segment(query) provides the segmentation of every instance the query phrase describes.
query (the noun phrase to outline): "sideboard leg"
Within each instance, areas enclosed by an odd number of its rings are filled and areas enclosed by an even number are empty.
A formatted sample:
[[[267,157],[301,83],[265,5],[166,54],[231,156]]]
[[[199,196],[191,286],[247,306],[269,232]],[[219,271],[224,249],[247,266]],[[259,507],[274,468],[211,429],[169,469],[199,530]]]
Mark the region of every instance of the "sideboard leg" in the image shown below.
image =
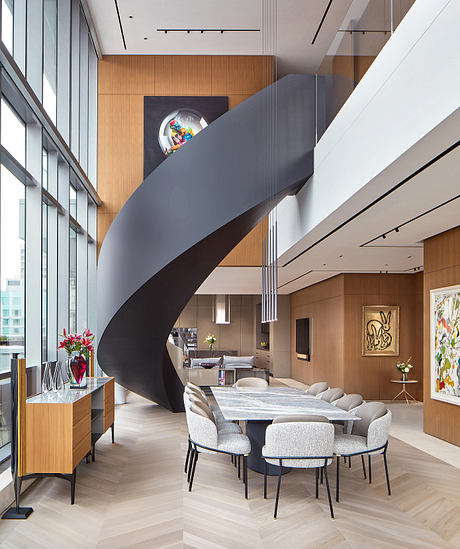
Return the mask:
[[[76,474],[76,469],[75,467],[72,474],[71,483],[71,504],[73,505],[75,501],[75,492]]]

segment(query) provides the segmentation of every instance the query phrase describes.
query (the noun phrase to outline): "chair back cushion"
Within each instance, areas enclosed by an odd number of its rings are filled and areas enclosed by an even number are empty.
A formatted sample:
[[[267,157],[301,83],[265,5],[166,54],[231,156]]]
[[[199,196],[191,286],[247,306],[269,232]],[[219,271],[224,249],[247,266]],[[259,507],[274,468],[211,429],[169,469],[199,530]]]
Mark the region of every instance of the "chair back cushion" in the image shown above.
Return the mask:
[[[343,396],[333,403],[338,407],[346,411],[349,411],[359,406],[363,403],[363,397],[359,394],[349,394]]]
[[[327,382],[317,382],[310,386],[305,392],[309,395],[315,396],[327,390],[328,386]]]
[[[254,356],[231,356],[223,355],[223,368],[230,368],[235,366],[233,365],[238,365],[237,367],[253,368],[254,363]]]
[[[262,378],[252,377],[245,377],[239,379],[234,385],[235,387],[240,388],[251,388],[257,390],[265,390],[268,388],[268,384],[266,380]]]
[[[325,463],[325,459],[300,459],[308,457],[325,457],[332,456],[334,440],[334,428],[331,423],[316,422],[303,422],[273,423],[267,427],[266,431],[265,442],[262,452],[263,456],[271,457],[276,459],[266,459],[269,463],[277,465],[280,461],[275,458],[278,457],[292,456],[292,458],[282,460],[285,467],[304,468],[322,467]],[[329,458],[328,463],[332,462]]]
[[[335,401],[342,397],[344,393],[343,389],[339,388],[331,388],[322,393],[320,398],[325,401],[330,403]]]
[[[279,416],[274,419],[272,423],[274,424],[278,423],[301,422],[312,422],[327,423],[330,421],[326,417],[318,415],[297,414],[299,415]]]
[[[208,417],[211,421],[215,422],[215,419],[211,409],[208,404],[199,399],[195,396],[195,395],[191,394],[189,396],[190,404],[196,407],[197,408],[196,412],[205,417]]]
[[[375,420],[385,415],[387,411],[386,405],[380,402],[368,402],[358,407],[355,412],[356,416],[361,419],[353,423],[352,434],[367,437],[370,424]]]
[[[367,445],[369,449],[375,449],[380,448],[385,445],[388,440],[389,429],[391,424],[391,420],[392,416],[390,410],[387,410],[385,414],[371,422],[368,430],[367,441]]]
[[[208,418],[206,413],[200,408],[196,404],[192,403],[189,409],[186,409],[186,415],[188,428],[191,440],[196,443],[204,446],[208,448],[217,448],[218,439],[217,434],[217,429],[215,423]]]

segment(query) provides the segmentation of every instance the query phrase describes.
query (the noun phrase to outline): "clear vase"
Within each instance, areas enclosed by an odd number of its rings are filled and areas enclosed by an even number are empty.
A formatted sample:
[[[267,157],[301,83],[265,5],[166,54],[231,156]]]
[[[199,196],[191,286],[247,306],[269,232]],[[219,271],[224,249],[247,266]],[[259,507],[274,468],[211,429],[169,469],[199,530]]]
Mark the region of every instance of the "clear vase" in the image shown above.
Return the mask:
[[[42,393],[46,393],[52,390],[53,390],[53,381],[51,371],[51,366],[49,362],[46,362],[42,377]]]
[[[86,370],[87,372],[87,360],[85,356],[78,353],[73,353],[67,360],[67,367],[70,384],[70,388],[80,389],[81,388],[85,388],[87,385]]]
[[[407,378],[407,373],[402,373],[402,380],[403,382],[407,381],[408,377]]]
[[[64,378],[63,376],[61,363],[59,360],[56,364],[53,377],[53,382],[54,390],[59,391],[65,388]]]

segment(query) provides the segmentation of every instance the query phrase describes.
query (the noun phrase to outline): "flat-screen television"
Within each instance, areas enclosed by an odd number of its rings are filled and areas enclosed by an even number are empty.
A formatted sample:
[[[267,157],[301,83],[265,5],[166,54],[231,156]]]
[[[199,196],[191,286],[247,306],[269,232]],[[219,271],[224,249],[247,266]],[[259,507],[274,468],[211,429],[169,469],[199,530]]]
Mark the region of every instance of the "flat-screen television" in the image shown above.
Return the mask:
[[[296,350],[297,358],[303,360],[310,361],[311,347],[311,327],[310,318],[302,318],[300,319],[296,319]]]

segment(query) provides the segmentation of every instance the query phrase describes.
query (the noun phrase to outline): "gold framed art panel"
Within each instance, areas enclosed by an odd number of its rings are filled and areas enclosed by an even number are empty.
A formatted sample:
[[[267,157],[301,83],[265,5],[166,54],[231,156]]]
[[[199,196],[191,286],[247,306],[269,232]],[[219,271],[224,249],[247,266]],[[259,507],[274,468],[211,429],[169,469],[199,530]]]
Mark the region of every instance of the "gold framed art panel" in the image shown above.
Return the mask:
[[[362,356],[399,356],[399,306],[374,306],[362,306]]]

